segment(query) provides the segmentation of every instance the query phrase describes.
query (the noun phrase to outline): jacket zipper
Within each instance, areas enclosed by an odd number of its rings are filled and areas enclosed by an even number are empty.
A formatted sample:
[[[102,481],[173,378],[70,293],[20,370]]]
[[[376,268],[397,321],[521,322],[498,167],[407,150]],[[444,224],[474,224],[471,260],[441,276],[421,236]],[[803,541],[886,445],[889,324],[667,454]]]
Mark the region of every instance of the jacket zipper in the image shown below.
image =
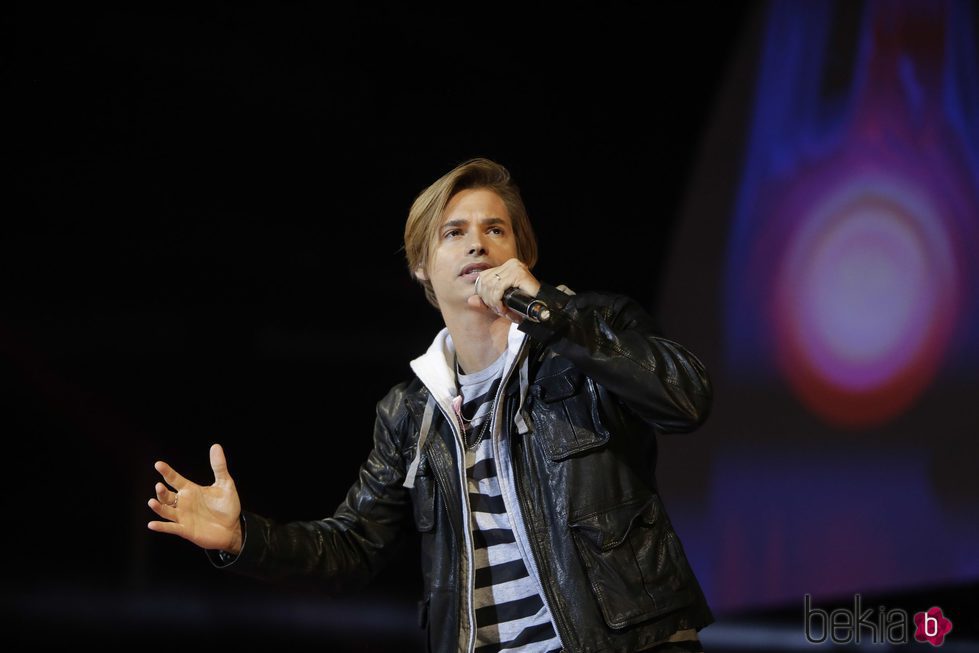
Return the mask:
[[[559,637],[562,643],[563,650],[567,650],[569,640],[568,635],[572,630],[566,622],[562,613],[554,608],[555,603],[551,591],[552,587],[549,580],[545,581],[540,563],[541,557],[538,552],[538,543],[536,537],[532,535],[532,529],[526,529],[526,518],[524,518],[525,528],[530,546],[534,564],[545,602],[557,628]],[[520,476],[515,469],[514,474],[515,493],[521,508],[522,515],[526,514],[529,505],[522,491]]]
[[[542,591],[542,598],[558,629],[558,635],[564,647],[567,640],[564,634],[568,630],[562,630],[563,622],[563,617],[555,611],[553,598],[548,591],[549,587],[541,577],[539,558],[536,549],[536,542],[527,526],[526,513],[526,503],[521,495],[518,477],[514,463],[513,448],[512,444],[515,438],[511,437],[509,462],[515,485],[513,491],[520,509],[521,528],[530,546],[529,570],[534,576]],[[496,431],[498,416],[507,418],[504,425],[508,429],[513,422],[512,416],[505,415],[507,406],[497,403],[498,409],[493,412],[491,428],[491,437],[496,438],[497,444],[494,448],[494,455],[499,465],[499,440],[502,435],[502,427],[499,437]],[[514,363],[511,367],[506,378],[501,381],[495,401],[499,402],[512,374],[522,364],[521,357],[527,346],[528,339],[525,338],[518,351]],[[508,493],[502,486],[504,483],[508,484],[504,475],[498,472],[498,478],[501,482],[501,490],[505,505]],[[518,517],[508,510],[513,520]],[[512,429],[509,434],[513,435]]]
[[[467,651],[474,652],[476,635],[475,616],[473,601],[474,571],[474,545],[472,537],[472,530],[470,525],[471,513],[468,496],[468,488],[466,482],[466,467],[464,442],[461,435],[462,431],[461,423],[456,415],[449,416],[443,408],[440,402],[436,401],[437,405],[448,423],[451,425],[458,454],[460,458],[459,464],[460,476],[460,493],[463,510],[463,528],[462,537],[465,550],[466,566],[466,587],[465,600],[468,625]]]

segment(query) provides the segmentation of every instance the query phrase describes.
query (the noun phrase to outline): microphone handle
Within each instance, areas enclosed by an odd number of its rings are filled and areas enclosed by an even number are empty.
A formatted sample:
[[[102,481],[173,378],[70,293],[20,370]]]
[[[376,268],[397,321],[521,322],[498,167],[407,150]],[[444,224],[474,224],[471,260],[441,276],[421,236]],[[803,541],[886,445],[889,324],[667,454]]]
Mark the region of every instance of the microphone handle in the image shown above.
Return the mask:
[[[544,302],[529,295],[516,287],[513,287],[506,290],[503,295],[503,302],[510,308],[536,322],[545,322],[550,319],[550,310]]]

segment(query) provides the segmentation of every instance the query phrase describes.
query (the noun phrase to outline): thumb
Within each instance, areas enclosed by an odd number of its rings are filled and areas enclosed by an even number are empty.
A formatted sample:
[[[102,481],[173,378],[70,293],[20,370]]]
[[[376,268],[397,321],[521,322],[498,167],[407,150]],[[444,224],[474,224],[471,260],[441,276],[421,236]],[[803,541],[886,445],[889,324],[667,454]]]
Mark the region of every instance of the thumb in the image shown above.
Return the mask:
[[[228,470],[226,459],[222,446],[216,443],[211,446],[209,454],[210,462],[216,483],[225,482],[231,480]]]

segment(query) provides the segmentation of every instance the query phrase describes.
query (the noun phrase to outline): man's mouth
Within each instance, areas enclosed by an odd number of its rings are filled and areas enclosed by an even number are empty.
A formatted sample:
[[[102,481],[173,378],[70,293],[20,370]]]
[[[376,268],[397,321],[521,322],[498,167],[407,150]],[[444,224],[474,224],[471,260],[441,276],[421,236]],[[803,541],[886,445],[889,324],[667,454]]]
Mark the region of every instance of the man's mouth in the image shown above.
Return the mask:
[[[467,265],[460,274],[461,277],[472,283],[475,283],[475,281],[481,271],[491,268],[492,266],[486,263],[477,263],[475,264]]]

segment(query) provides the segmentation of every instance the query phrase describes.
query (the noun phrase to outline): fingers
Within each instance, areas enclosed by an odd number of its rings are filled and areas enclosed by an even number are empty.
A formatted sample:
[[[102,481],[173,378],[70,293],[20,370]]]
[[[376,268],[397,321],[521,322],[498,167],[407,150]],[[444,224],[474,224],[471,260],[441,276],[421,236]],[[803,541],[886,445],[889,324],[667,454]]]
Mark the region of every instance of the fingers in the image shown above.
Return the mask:
[[[231,480],[227,465],[226,458],[221,445],[216,443],[211,446],[209,454],[210,456],[210,462],[216,483],[223,483]]]
[[[153,521],[146,524],[150,530],[168,533],[179,533],[174,527],[179,526],[174,523],[177,519],[178,494],[159,481],[154,487],[157,498],[149,498],[148,505],[156,514],[170,521],[166,522]],[[186,485],[188,481],[162,461],[157,461],[153,466],[170,485],[178,489]]]
[[[516,287],[533,297],[537,295],[540,290],[541,284],[531,272],[527,265],[518,259],[514,258],[509,260],[501,267],[507,269],[507,273],[510,277],[510,282],[508,287]]]
[[[467,298],[467,302],[471,307],[476,308],[488,307],[479,295],[474,294]]]
[[[167,504],[161,503],[157,498],[150,498],[147,505],[157,514],[165,519],[175,522],[177,519],[177,509]]]
[[[177,501],[177,493],[170,491],[163,483],[157,483],[155,486],[156,496],[157,500],[162,504],[173,507],[176,507]]]
[[[190,482],[174,470],[166,463],[162,461],[157,461],[154,465],[154,467],[163,477],[167,484],[179,490]]]
[[[467,301],[472,307],[479,307],[481,303],[498,315],[515,322],[520,322],[520,315],[512,311],[503,303],[503,296],[505,291],[511,288],[518,288],[534,296],[539,292],[540,284],[523,262],[513,257],[498,267],[486,269],[478,275],[477,282],[474,286],[475,294]]]
[[[519,324],[524,318],[524,316],[504,305],[502,313],[496,309],[494,309],[486,304],[479,295],[472,295],[467,300],[468,304],[474,308],[488,308],[494,312],[497,316],[505,317],[512,322]]]
[[[466,301],[477,308],[481,303],[498,315],[502,315],[504,310],[502,299],[503,292],[509,287],[505,283],[503,276],[499,273],[502,267],[490,268],[480,273],[474,286],[475,294]],[[478,301],[472,299],[476,297]]]
[[[177,523],[171,522],[152,521],[147,523],[147,526],[150,530],[158,532],[178,535],[183,536],[184,529],[183,526]]]

